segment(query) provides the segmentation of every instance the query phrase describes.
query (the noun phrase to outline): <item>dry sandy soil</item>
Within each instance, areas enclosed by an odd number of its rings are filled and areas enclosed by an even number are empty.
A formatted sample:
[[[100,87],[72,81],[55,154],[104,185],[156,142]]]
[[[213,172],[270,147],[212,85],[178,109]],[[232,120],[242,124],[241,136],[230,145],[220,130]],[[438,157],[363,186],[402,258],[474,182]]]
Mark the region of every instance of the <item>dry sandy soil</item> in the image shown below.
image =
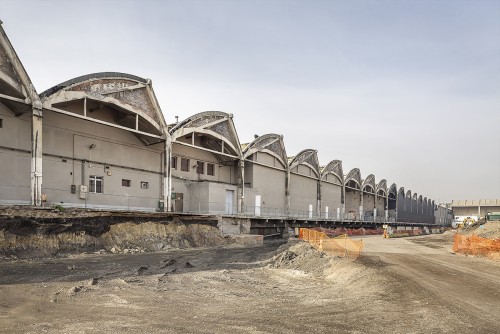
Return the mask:
[[[286,244],[268,243],[261,247],[241,248],[227,246],[201,249],[177,250],[136,254],[89,254],[56,259],[30,260],[12,260],[0,262],[0,332],[11,333],[293,333],[500,333],[500,262],[451,254],[452,235],[435,235],[400,239],[384,239],[380,236],[365,237],[366,251],[356,262],[329,257],[314,250],[307,243],[292,241]]]

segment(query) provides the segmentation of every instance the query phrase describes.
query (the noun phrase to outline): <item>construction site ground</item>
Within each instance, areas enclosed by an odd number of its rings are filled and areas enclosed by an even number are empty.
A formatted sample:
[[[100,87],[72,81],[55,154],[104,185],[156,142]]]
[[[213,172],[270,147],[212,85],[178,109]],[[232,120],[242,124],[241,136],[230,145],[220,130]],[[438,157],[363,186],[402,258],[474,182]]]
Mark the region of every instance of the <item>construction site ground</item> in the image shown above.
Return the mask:
[[[295,240],[285,243],[274,240],[259,247],[237,247],[233,245],[131,254],[80,254],[62,258],[0,259],[0,332],[9,333],[500,333],[500,263],[487,259],[451,254],[452,234],[394,239],[384,239],[380,236],[363,237],[366,245],[363,255],[355,261],[329,257],[316,251],[307,243]]]

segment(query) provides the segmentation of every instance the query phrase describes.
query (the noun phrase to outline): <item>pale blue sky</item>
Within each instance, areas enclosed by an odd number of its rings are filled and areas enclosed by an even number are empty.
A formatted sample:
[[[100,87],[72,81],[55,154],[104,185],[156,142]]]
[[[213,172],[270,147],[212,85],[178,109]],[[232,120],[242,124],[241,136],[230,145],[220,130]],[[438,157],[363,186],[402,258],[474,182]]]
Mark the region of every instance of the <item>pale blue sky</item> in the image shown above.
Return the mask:
[[[346,174],[350,168],[359,167],[364,178],[370,173],[440,202],[469,198],[500,198],[500,0],[454,1],[156,1],[22,1],[0,0],[0,15],[3,26],[39,92],[68,79],[92,72],[119,71],[150,78],[168,123],[205,110],[220,110],[233,114],[241,142],[251,141],[254,134],[279,133],[284,135],[288,155],[294,155],[304,148],[317,148],[321,164],[341,158]]]

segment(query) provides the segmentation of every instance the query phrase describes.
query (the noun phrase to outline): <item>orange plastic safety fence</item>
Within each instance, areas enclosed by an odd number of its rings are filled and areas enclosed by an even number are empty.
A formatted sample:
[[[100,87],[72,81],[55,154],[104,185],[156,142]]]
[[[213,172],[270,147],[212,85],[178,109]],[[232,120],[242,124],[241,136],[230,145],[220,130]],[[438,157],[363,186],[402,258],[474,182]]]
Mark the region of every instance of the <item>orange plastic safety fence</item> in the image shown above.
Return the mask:
[[[493,239],[483,238],[476,235],[468,236],[462,235],[457,233],[454,237],[453,251],[466,254],[473,255],[487,256],[493,258],[500,258],[500,239]]]
[[[314,230],[303,228],[301,228],[299,232],[299,238],[310,243],[318,250],[324,252],[329,255],[344,257],[351,259],[356,259],[360,254],[364,246],[363,240],[354,240],[345,235],[335,238],[329,238],[326,233]]]

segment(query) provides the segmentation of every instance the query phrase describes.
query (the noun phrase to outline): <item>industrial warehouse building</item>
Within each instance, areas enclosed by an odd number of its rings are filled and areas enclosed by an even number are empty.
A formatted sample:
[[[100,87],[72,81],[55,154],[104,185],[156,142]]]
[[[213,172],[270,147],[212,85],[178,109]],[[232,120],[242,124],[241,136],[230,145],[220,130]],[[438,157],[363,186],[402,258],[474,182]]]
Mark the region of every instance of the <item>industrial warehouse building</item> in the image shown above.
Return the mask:
[[[231,114],[216,111],[202,112],[174,124],[167,125],[153,89],[151,80],[128,74],[111,72],[90,74],[69,80],[38,94],[2,27],[0,25],[0,158],[2,162],[0,177],[0,205],[55,205],[110,210],[164,211],[311,219],[434,223],[438,206],[431,200],[392,184],[389,188],[385,178],[378,182],[372,173],[364,178],[356,167],[344,175],[341,160],[334,160],[320,167],[317,150],[305,149],[293,156],[288,156],[282,136],[277,134],[258,136],[249,144],[241,144]]]
[[[500,199],[481,199],[479,200],[453,200],[450,206],[455,216],[474,216],[485,217],[486,213],[500,212]]]

